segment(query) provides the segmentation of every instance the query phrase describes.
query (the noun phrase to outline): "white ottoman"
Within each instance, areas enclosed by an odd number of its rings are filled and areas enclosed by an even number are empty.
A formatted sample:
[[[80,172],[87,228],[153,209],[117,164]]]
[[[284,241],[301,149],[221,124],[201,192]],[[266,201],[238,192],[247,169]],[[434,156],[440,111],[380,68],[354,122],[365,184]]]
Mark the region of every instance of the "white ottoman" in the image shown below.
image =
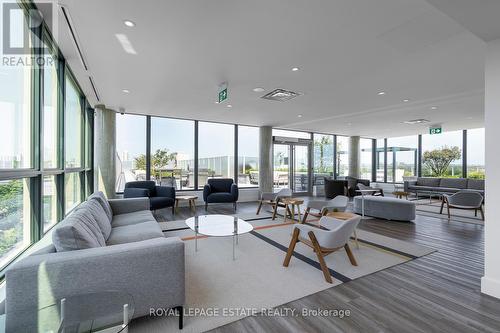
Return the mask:
[[[415,219],[416,206],[414,202],[406,200],[391,197],[373,196],[364,196],[364,214],[368,216],[391,220],[407,221],[411,221]],[[357,195],[354,199],[354,212],[358,214],[362,214],[362,197]]]

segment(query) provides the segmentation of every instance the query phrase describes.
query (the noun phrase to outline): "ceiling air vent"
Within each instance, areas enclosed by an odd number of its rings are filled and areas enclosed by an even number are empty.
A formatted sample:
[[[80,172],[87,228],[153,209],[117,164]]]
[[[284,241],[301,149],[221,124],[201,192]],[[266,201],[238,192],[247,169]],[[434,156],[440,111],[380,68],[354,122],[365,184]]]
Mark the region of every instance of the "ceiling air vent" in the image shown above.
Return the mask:
[[[283,102],[299,96],[300,94],[295,92],[289,91],[282,89],[275,89],[275,90],[261,97],[261,98],[269,100],[279,101]]]
[[[418,124],[427,123],[430,121],[426,119],[415,119],[413,120],[404,121],[405,124]]]

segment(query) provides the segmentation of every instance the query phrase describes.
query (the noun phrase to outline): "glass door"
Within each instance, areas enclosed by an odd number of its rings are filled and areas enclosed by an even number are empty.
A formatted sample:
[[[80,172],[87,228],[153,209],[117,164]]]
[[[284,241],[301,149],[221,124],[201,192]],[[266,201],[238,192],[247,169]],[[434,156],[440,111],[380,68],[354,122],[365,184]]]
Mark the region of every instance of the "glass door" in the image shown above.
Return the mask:
[[[292,179],[293,177],[292,188],[293,192],[300,193],[309,192],[310,169],[309,160],[309,145],[292,145],[293,153],[293,164],[292,173],[293,171]]]
[[[310,145],[297,143],[275,143],[273,149],[273,171],[274,189],[289,188],[295,193],[306,194],[311,192],[311,178],[312,174],[311,170]]]
[[[273,155],[273,176],[274,188],[278,189],[290,187],[290,152],[290,145],[286,144],[274,144]]]

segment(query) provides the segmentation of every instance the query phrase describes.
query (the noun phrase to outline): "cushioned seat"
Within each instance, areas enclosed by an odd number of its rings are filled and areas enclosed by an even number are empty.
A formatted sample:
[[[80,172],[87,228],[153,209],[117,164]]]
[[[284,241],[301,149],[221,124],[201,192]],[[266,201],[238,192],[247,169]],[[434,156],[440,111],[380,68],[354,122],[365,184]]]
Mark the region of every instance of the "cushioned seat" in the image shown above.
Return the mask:
[[[410,221],[415,219],[416,210],[416,206],[414,202],[406,200],[389,197],[373,196],[365,196],[364,201],[364,211],[366,216],[370,216],[380,218],[391,220],[406,221]],[[362,198],[358,196],[354,198],[354,211],[358,214],[362,214]]]
[[[424,186],[415,185],[411,186],[410,186],[407,188],[419,191],[435,191],[436,189],[436,188],[428,186]]]
[[[160,209],[166,207],[173,207],[175,200],[175,199],[168,197],[150,197],[150,205],[152,210]]]
[[[145,222],[156,222],[153,215],[150,211],[142,210],[144,211],[139,211],[123,214],[113,216],[112,227],[117,227],[130,225]]]
[[[121,244],[141,241],[156,238],[161,238],[165,237],[163,234],[161,229],[157,222],[153,222],[149,221],[130,225],[115,227],[111,230],[110,238],[107,239],[106,244],[109,245]]]
[[[234,202],[234,196],[230,193],[212,193],[209,197],[208,195],[207,202],[210,203],[229,203]]]

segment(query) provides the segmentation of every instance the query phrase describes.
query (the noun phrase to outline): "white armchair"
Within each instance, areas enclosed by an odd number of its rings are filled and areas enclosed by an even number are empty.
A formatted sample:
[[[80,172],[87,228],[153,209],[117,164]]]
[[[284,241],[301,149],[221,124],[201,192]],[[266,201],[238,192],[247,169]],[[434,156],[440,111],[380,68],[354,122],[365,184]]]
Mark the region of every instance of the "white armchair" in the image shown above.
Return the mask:
[[[350,261],[353,266],[357,266],[356,260],[348,244],[350,238],[362,217],[357,215],[349,219],[344,221],[325,216],[321,217],[320,222],[321,228],[313,227],[308,225],[300,224],[295,226],[290,244],[284,261],[283,266],[288,267],[297,242],[301,242],[313,249],[316,254],[326,281],[332,284],[332,279],[328,268],[324,260],[324,256],[332,253],[342,248],[344,248]]]
[[[259,205],[257,210],[256,215],[259,215],[261,208],[263,204],[268,204],[272,206],[273,208],[273,218],[274,220],[276,214],[277,208],[281,199],[284,198],[291,197],[292,195],[292,190],[288,188],[284,188],[276,192],[263,192],[261,193],[261,197],[259,201]]]
[[[339,195],[332,199],[327,201],[321,200],[312,200],[308,202],[307,206],[302,223],[305,223],[308,216],[310,214],[318,216],[324,216],[329,212],[335,210],[335,209],[340,212],[344,212],[347,207],[349,199],[345,196]],[[310,213],[311,209],[319,211],[318,215]]]

